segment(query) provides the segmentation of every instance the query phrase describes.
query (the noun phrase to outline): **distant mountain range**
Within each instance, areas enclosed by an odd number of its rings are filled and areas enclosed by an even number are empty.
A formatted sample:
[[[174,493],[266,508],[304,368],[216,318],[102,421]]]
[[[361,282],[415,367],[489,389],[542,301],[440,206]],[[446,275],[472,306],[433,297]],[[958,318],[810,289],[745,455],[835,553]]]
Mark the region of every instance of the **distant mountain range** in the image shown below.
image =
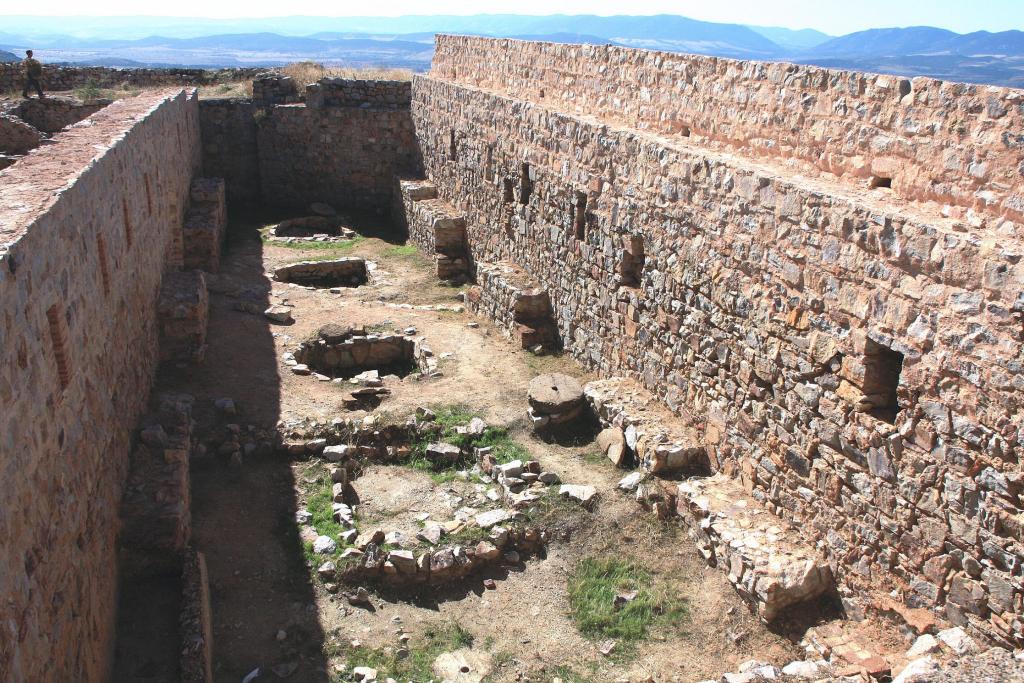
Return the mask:
[[[834,38],[818,31],[705,22],[678,16],[572,16],[476,15],[470,16],[340,17],[286,17],[266,19],[207,20],[160,17],[46,17],[4,17],[0,47],[18,53],[32,46],[43,61],[98,64],[205,66],[277,65],[305,59],[359,66],[405,67],[421,71],[429,68],[435,32],[470,34],[563,42],[606,44],[749,59],[791,61],[824,66],[1024,87],[1024,31],[961,33],[930,27],[872,29]]]

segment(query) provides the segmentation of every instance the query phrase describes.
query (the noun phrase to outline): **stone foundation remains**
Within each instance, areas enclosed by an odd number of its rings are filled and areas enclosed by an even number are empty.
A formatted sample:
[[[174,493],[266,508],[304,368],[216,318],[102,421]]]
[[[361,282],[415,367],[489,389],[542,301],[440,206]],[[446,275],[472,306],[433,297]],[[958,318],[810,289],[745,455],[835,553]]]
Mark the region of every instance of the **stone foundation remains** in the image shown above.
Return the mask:
[[[131,459],[132,439],[161,351],[181,363],[201,355],[206,295],[201,272],[177,273],[183,265],[215,270],[223,217],[219,188],[191,198],[211,211],[183,231],[194,176],[224,177],[226,198],[305,207],[313,202],[386,211],[435,262],[439,278],[475,280],[466,302],[530,348],[559,346],[604,379],[586,392],[604,426],[602,448],[633,451],[643,470],[633,478],[638,498],[665,516],[679,514],[703,550],[770,621],[795,603],[836,591],[851,617],[872,609],[926,609],[982,641],[1024,646],[1024,492],[1019,461],[1024,433],[1024,277],[1022,93],[998,88],[634,50],[441,36],[432,75],[406,83],[327,81],[302,89],[277,76],[258,81],[255,100],[197,100],[191,91],[151,93],[113,103],[0,172],[0,444],[7,515],[0,516],[1,669],[12,680],[106,680],[113,637],[117,512],[129,465],[158,458]],[[339,374],[391,362],[433,360],[413,339],[343,331],[311,340],[294,358]],[[187,476],[173,456],[141,479],[173,482],[174,495],[152,507],[128,494],[124,510],[158,510],[159,525],[124,520],[133,544],[187,559]],[[209,631],[188,670],[204,673]],[[6,122],[7,136],[24,146],[33,133]],[[590,501],[597,492],[564,484],[564,495]]]
[[[274,273],[274,277],[277,281],[324,287],[357,287],[366,283],[368,276],[367,266],[365,260],[359,257],[344,257],[336,259],[323,261],[302,261],[277,268]]]
[[[190,196],[190,204],[183,227],[183,238],[184,250],[183,259],[184,267],[188,269],[198,269],[213,273],[219,271],[220,255],[226,236],[227,217],[224,180],[220,178],[198,178],[192,181]]]

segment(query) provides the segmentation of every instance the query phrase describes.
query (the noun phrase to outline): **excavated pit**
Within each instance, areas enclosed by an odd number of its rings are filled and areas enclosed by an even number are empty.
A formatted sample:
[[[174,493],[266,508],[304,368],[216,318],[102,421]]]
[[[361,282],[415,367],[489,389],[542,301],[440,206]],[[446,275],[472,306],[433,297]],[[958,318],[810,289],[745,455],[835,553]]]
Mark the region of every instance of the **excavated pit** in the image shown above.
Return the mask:
[[[357,257],[344,257],[330,260],[311,261],[303,261],[282,266],[274,270],[274,278],[279,281],[317,287],[358,287],[367,283],[368,277],[368,267],[364,259]]]

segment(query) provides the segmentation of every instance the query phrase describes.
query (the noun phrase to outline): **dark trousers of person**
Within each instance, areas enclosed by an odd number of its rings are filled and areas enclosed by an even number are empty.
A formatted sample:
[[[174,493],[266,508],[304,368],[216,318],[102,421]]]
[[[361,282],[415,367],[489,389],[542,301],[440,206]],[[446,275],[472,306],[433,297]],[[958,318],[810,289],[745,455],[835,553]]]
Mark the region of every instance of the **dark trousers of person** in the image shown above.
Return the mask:
[[[44,95],[39,80],[33,77],[27,77],[25,83],[23,90],[23,97],[28,98],[30,89],[34,88],[41,99]]]

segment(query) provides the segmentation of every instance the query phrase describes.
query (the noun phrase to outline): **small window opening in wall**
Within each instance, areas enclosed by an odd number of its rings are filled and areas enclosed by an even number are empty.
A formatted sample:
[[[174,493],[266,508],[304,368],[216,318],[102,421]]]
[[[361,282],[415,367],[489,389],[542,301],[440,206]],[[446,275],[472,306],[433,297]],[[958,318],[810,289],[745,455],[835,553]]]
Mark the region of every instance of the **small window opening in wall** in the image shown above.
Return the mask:
[[[152,216],[152,195],[149,175],[144,173],[144,181],[146,194],[147,206],[147,211],[148,215]]]
[[[530,165],[526,162],[521,163],[520,176],[520,191],[519,202],[524,205],[529,203],[530,196],[533,188],[533,184],[530,175]]]
[[[690,126],[682,125],[679,132],[680,136],[685,137],[691,137],[691,131]]]
[[[453,128],[450,132],[449,141],[449,155],[451,160],[455,160],[457,151],[457,143],[456,132]]]
[[[637,235],[627,235],[623,241],[623,255],[620,264],[620,275],[623,286],[636,288],[641,286],[643,269],[645,264],[645,257],[643,239]]]
[[[503,179],[503,201],[506,203],[511,203],[514,199],[514,182],[512,178],[507,177]]]
[[[123,226],[124,224],[125,239],[127,248],[131,249],[133,238],[133,232],[129,212],[129,210],[126,198],[122,198]]]
[[[586,236],[586,222],[587,200],[587,194],[582,191],[576,191],[573,206],[573,211],[574,237],[578,240],[583,240]]]
[[[892,178],[878,175],[872,175],[869,181],[869,187],[873,189],[877,188],[886,189],[892,189]]]
[[[539,98],[544,98],[545,94],[545,90],[543,88],[541,89],[540,89],[538,94]]]
[[[897,395],[904,358],[903,354],[869,339],[866,343],[864,361],[864,383],[862,388],[868,413],[881,420],[893,423],[900,409]]]
[[[107,260],[107,252],[104,238],[102,234],[97,234],[97,250],[99,262],[102,287],[105,294],[109,296],[110,292],[110,279]]]
[[[54,304],[48,309],[46,314],[52,346],[56,362],[59,382],[62,390],[66,389],[70,381],[70,366],[67,353],[66,342],[65,322],[62,316],[58,305]]]

